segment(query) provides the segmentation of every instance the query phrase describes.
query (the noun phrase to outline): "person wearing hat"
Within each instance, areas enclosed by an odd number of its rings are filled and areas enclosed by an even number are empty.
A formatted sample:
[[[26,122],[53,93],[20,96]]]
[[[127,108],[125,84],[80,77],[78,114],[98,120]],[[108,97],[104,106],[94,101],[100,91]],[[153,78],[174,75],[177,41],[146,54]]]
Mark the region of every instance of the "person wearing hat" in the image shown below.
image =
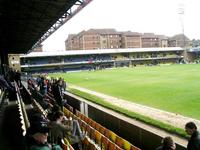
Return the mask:
[[[47,124],[44,123],[39,121],[40,122],[36,122],[30,126],[29,130],[28,141],[27,139],[28,143],[27,141],[28,150],[51,150],[51,148],[49,144],[47,142],[48,135],[49,131],[49,129],[47,125]]]
[[[49,129],[48,123],[45,119],[38,115],[34,115],[36,116],[32,117],[33,120],[29,123],[31,123],[29,128],[28,129],[27,133],[26,138],[27,149],[30,150],[62,150],[62,148],[58,145],[53,145],[49,143],[48,142],[48,136],[50,128]]]

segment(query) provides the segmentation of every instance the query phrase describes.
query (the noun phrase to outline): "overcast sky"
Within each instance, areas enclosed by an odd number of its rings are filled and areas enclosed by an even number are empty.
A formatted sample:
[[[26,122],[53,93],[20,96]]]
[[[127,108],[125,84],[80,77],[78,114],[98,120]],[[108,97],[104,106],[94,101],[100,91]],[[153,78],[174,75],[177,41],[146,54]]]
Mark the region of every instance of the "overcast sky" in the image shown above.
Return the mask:
[[[185,35],[192,39],[200,39],[200,4],[200,0],[94,0],[82,10],[64,25],[47,39],[47,40],[43,42],[43,47],[44,51],[58,51],[65,49],[64,41],[68,38],[68,34],[78,33],[83,30],[87,30],[91,28],[95,29],[100,28],[113,28],[119,31],[130,31],[143,33],[146,32],[151,32],[157,34],[163,34],[167,36],[172,36],[176,34],[182,33],[181,17],[178,13],[180,8],[184,8],[184,16],[182,15],[183,20],[184,24],[184,29]]]

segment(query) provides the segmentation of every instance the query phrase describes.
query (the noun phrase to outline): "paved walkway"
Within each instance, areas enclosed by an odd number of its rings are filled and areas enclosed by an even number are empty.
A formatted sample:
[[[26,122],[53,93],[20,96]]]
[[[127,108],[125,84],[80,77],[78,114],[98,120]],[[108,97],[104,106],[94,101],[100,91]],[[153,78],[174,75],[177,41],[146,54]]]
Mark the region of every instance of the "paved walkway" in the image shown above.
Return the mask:
[[[121,99],[117,98],[107,95],[97,92],[84,88],[77,86],[72,85],[69,87],[77,89],[84,92],[92,94],[104,99],[106,101],[112,104],[127,110],[136,112],[137,113],[150,117],[154,119],[159,120],[168,124],[172,125],[176,127],[182,128],[184,129],[185,124],[190,121],[194,121],[200,130],[200,121],[198,120],[183,116],[178,114],[172,113],[157,109],[142,105],[131,102]]]

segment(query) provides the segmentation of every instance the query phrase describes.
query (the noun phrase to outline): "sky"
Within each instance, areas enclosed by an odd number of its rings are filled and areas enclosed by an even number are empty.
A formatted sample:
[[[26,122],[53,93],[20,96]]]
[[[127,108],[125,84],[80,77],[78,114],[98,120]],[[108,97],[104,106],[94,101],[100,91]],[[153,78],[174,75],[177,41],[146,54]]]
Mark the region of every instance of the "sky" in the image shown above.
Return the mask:
[[[200,0],[94,0],[90,3],[71,19],[67,22],[47,39],[43,43],[43,51],[61,51],[65,50],[65,45],[64,41],[68,38],[68,34],[76,34],[84,30],[92,29],[109,28],[113,28],[119,31],[128,31],[144,33],[153,33],[161,35],[172,36],[178,34],[183,33],[183,29],[186,36],[190,39],[200,39],[200,18],[199,20],[200,12]],[[184,11],[184,15],[179,14],[181,7]]]

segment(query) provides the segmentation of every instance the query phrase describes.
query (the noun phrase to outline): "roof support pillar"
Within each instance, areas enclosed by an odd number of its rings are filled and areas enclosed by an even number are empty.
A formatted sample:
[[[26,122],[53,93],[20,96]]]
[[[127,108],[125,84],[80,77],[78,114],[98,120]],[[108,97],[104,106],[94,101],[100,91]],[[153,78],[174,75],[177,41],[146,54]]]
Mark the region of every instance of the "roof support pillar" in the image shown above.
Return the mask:
[[[3,49],[3,51],[1,48],[0,53],[0,62],[1,64],[0,69],[0,73],[3,75],[5,75],[6,71],[6,66],[8,66],[8,54],[7,50]]]

